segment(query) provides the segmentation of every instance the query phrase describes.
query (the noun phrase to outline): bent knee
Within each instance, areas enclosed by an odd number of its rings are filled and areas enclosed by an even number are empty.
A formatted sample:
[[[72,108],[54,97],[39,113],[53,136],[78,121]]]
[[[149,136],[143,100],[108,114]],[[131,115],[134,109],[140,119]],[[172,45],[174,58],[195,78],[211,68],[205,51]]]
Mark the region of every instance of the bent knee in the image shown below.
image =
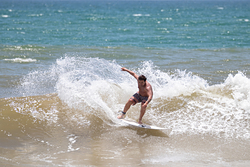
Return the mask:
[[[134,105],[136,104],[135,100],[134,100],[130,98],[128,101],[128,103],[132,104],[133,105]]]
[[[145,103],[141,103],[141,108],[146,109],[148,107],[143,105]]]

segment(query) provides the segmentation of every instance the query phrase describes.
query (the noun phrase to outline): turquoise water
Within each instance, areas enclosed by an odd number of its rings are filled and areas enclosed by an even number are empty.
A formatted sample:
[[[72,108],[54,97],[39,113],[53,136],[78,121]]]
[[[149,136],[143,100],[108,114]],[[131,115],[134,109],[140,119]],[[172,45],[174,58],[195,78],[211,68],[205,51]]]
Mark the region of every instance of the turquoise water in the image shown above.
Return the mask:
[[[120,166],[191,166],[249,166],[250,154],[249,150],[250,144],[250,55],[250,1],[244,1],[106,1],[12,0],[0,0],[0,151],[0,165],[5,166],[38,166]],[[169,135],[159,132],[136,129],[122,125],[117,121],[117,111],[122,110],[126,102],[137,89],[136,81],[128,74],[119,70],[123,66],[147,77],[154,90],[154,96],[143,119],[145,123],[154,125],[172,130]],[[129,110],[127,117],[136,121],[140,105],[136,105]]]
[[[237,1],[223,2],[212,1],[198,2],[180,1],[176,2],[170,1],[150,1],[148,2],[128,1],[49,1],[1,1],[1,44],[5,46],[12,45],[27,45],[50,46],[72,45],[95,46],[131,46],[161,48],[182,48],[186,49],[207,48],[249,48],[249,12],[250,4],[246,1]]]

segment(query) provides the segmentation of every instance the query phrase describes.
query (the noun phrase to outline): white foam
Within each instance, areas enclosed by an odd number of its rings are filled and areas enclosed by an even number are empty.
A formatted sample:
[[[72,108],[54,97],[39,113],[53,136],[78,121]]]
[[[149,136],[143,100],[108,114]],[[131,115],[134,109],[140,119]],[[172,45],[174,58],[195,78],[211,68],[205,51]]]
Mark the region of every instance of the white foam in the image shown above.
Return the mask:
[[[151,15],[149,14],[133,14],[133,16],[138,17],[146,16],[149,17]]]
[[[44,15],[42,14],[31,14],[27,16],[34,17],[39,17]]]
[[[143,62],[141,66],[144,67],[138,71],[140,72],[138,73],[142,73],[147,76],[149,81],[154,84],[154,97],[157,98],[170,98],[182,95],[188,96],[197,91],[201,91],[205,89],[209,86],[208,85],[207,81],[195,75],[194,75],[190,72],[183,71],[177,70],[171,75],[158,69],[153,64],[151,61]]]
[[[37,60],[36,59],[26,58],[16,58],[12,59],[4,59],[5,61],[9,61],[19,63],[25,63],[36,62]]]
[[[190,80],[193,84],[196,84],[197,89],[181,86],[189,89],[186,92],[200,93],[198,97],[196,94],[195,98],[190,97],[190,95],[186,94],[184,100],[186,104],[184,107],[170,113],[165,121],[170,122],[174,133],[178,133],[205,134],[212,134],[218,136],[224,135],[224,137],[250,139],[249,123],[250,117],[249,115],[250,111],[250,99],[249,101],[250,93],[249,84],[250,80],[241,73],[234,76],[230,75],[224,83],[217,85],[202,87],[199,88],[199,85],[194,82]]]
[[[76,144],[77,139],[76,141],[77,138],[78,137],[73,134],[69,135],[67,138],[69,139],[69,143],[67,152],[70,152],[79,150],[81,148],[74,148],[73,146],[75,142]]]
[[[158,126],[172,128],[172,134],[210,134],[221,137],[228,137],[235,138],[250,139],[250,127],[249,123],[250,117],[250,79],[240,72],[234,76],[229,75],[225,82],[217,85],[209,85],[206,80],[189,72],[177,70],[169,72],[165,72],[155,65],[150,61],[145,61],[138,65],[138,69],[129,69],[134,71],[138,74],[144,74],[153,87],[154,95],[153,99],[148,108],[144,119]],[[23,90],[27,89],[27,92],[35,92],[44,91],[46,87],[53,86],[60,99],[70,107],[89,113],[107,120],[116,121],[117,111],[122,110],[126,101],[138,90],[136,80],[126,72],[120,70],[121,66],[114,61],[109,61],[104,59],[80,57],[69,57],[65,57],[57,60],[55,64],[47,71],[37,71],[29,74],[23,81]],[[73,113],[71,119],[83,124],[90,123],[82,114],[77,113]],[[140,105],[136,105],[130,112],[133,117],[138,118],[138,112],[132,112],[140,109]]]
[[[148,78],[149,82],[153,85],[154,93],[154,98],[151,104],[151,109],[148,110],[148,119],[155,124],[159,124],[159,126],[168,127],[172,128],[172,134],[182,134],[186,133],[195,134],[212,134],[216,136],[224,137],[248,139],[250,138],[250,126],[249,122],[250,118],[250,79],[240,72],[234,76],[230,74],[224,83],[216,85],[209,85],[206,80],[189,72],[177,70],[171,75],[158,69],[154,66],[152,62],[145,62],[140,65],[144,68],[139,69],[139,73],[145,74]]]
[[[114,62],[107,61],[102,59],[94,58],[67,58],[57,60],[57,63],[55,67],[57,71],[60,71],[59,78],[56,84],[57,93],[60,98],[71,107],[83,110],[85,112],[96,113],[98,115],[105,113],[105,117],[106,116],[110,118],[115,118],[114,111],[119,98],[122,94],[122,89],[119,85],[123,78],[119,75],[125,74],[120,71],[120,66]]]
[[[4,18],[7,18],[11,16],[8,15],[0,15]]]
[[[14,101],[9,105],[18,113],[25,114],[29,114],[34,118],[37,120],[41,120],[45,121],[49,124],[57,123],[58,119],[58,111],[56,106],[50,106],[50,108],[44,108],[40,107],[42,102],[40,99],[36,99],[31,97],[27,97],[27,98],[15,101]]]
[[[239,108],[248,111],[250,111],[250,86],[249,88],[250,83],[250,79],[246,77],[243,73],[240,72],[234,76],[230,74],[223,85],[232,91],[231,96],[232,94],[235,103]]]

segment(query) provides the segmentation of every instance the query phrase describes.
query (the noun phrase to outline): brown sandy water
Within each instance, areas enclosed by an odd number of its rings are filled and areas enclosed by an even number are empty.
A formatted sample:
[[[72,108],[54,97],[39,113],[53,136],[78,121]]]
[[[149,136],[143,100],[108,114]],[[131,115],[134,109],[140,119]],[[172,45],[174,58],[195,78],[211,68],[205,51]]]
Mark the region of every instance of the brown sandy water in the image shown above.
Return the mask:
[[[192,133],[188,131],[181,133],[177,132],[174,127],[169,124],[173,131],[169,134],[162,131],[144,129],[126,126],[113,121],[102,115],[87,113],[80,110],[70,108],[61,101],[55,93],[43,96],[22,97],[14,98],[6,98],[0,100],[1,109],[0,118],[1,127],[0,146],[1,151],[0,158],[0,162],[1,166],[184,166],[245,166],[249,165],[250,153],[250,143],[248,139],[234,136],[228,137],[224,134],[217,135],[208,133]],[[136,111],[136,107],[131,109],[130,116],[131,118]],[[145,115],[145,121],[149,123],[151,122]]]

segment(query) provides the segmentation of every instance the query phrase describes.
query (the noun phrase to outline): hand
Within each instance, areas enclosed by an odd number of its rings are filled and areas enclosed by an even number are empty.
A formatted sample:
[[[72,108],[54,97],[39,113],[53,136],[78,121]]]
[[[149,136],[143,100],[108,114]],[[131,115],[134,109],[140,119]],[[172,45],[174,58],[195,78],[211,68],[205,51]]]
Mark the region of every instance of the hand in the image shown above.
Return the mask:
[[[121,69],[122,71],[126,71],[128,70],[124,67],[122,67]]]
[[[146,102],[141,106],[143,107],[147,107],[148,103]]]

